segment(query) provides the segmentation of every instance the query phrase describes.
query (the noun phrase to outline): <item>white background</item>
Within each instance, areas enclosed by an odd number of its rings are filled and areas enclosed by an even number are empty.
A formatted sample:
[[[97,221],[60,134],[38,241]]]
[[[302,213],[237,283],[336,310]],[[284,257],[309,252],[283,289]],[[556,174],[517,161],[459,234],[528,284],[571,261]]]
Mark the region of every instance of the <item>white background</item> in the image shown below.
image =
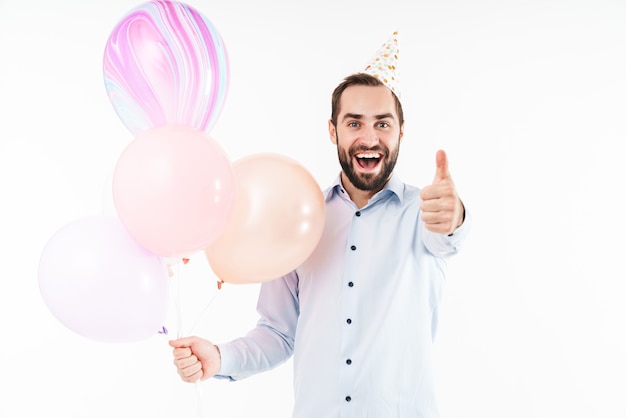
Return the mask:
[[[231,57],[231,83],[226,105],[212,133],[233,160],[253,153],[271,151],[291,156],[307,167],[324,188],[340,170],[326,131],[331,91],[343,76],[360,69],[393,30],[400,29],[402,95],[407,121],[398,169],[403,179],[421,186],[431,182],[436,149],[448,151],[451,172],[475,222],[467,246],[450,264],[435,349],[439,403],[444,418],[489,417],[626,417],[626,320],[624,252],[625,221],[623,144],[626,132],[626,3],[621,0],[528,0],[422,1],[320,0],[314,2],[197,0],[188,2],[208,17],[220,31]],[[241,382],[207,381],[200,392],[177,377],[165,335],[134,344],[106,344],[90,341],[64,328],[47,309],[38,290],[37,265],[41,251],[55,230],[80,217],[111,211],[109,181],[118,156],[132,138],[107,99],[102,77],[102,55],[106,40],[117,21],[140,2],[128,0],[86,1],[0,0],[0,255],[3,259],[0,286],[0,417],[288,417],[292,404],[291,363]],[[168,324],[174,331],[179,317],[185,330],[219,341],[237,337],[254,325],[257,285],[229,285],[217,291],[215,278],[202,257],[196,257],[179,272],[181,317],[172,307]]]

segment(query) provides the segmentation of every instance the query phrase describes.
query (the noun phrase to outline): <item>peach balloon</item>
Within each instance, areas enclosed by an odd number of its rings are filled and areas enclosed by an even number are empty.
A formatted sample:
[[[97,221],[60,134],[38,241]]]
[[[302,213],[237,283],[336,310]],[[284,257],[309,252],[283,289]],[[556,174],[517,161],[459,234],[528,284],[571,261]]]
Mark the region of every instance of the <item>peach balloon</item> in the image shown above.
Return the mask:
[[[216,275],[225,282],[240,284],[265,282],[279,277],[294,269],[308,258],[320,240],[325,220],[325,205],[322,191],[312,175],[300,164],[291,158],[271,153],[263,153],[246,157],[236,161],[232,164],[235,177],[236,195],[232,216],[222,234],[204,250],[210,265]]]

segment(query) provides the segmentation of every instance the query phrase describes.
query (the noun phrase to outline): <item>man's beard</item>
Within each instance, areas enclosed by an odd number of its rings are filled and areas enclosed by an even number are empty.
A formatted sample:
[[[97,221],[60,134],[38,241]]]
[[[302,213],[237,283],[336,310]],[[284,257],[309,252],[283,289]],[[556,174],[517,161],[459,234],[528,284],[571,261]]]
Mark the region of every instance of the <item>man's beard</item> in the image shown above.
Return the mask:
[[[351,183],[359,190],[376,192],[380,190],[384,187],[395,167],[399,153],[399,141],[395,149],[390,150],[385,147],[379,146],[371,148],[360,146],[351,147],[347,152],[339,146],[339,139],[337,135],[337,148],[339,161],[343,171]],[[381,169],[378,173],[357,173],[354,168],[353,160],[352,156],[359,152],[366,151],[376,152],[381,154],[381,161],[378,163],[383,165]]]

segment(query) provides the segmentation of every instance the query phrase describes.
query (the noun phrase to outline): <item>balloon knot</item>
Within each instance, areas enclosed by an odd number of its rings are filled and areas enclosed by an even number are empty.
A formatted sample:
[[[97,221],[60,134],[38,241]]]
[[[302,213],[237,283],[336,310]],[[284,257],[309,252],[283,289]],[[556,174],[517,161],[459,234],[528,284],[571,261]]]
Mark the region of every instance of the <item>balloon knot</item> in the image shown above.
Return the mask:
[[[222,286],[222,284],[225,282],[222,280],[218,280],[217,282],[217,286],[218,290],[221,290]]]
[[[186,264],[191,260],[188,258],[182,258],[183,263]]]
[[[166,327],[164,326],[162,326],[162,329],[157,332],[160,334],[168,335],[168,331]]]

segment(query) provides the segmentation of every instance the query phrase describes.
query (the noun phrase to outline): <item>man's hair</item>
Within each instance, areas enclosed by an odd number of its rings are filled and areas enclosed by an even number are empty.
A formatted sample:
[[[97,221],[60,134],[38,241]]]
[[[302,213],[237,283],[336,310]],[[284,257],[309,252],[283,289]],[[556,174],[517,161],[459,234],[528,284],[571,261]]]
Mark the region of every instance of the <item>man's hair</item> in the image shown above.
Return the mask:
[[[337,117],[340,110],[339,105],[341,97],[346,88],[354,85],[369,86],[375,87],[378,86],[384,86],[384,83],[377,78],[367,73],[356,73],[346,77],[335,89],[332,94],[331,111],[331,120],[333,125],[337,126]],[[396,94],[390,91],[395,101],[396,108],[396,112],[398,116],[400,126],[403,126],[404,120],[402,106]]]

